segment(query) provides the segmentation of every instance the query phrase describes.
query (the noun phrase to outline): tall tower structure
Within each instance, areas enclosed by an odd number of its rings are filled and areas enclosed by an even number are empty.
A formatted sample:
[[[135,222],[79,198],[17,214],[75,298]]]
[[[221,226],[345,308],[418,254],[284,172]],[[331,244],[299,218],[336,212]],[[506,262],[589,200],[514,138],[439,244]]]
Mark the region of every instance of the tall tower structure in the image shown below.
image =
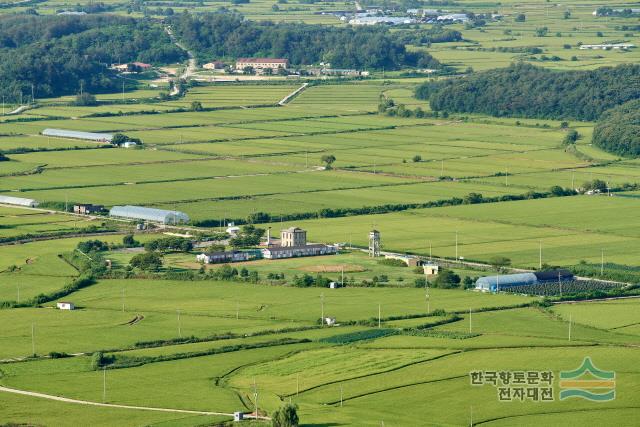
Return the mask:
[[[369,234],[369,256],[372,257],[376,257],[380,256],[380,232],[377,230],[372,230]]]

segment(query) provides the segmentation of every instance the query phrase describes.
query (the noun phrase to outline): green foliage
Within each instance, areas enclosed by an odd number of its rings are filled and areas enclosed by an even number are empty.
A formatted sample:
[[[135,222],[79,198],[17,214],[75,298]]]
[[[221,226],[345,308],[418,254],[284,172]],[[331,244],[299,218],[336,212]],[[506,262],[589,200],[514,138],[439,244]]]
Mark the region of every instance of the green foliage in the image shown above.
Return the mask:
[[[415,95],[420,99],[429,99],[432,109],[442,111],[476,113],[482,113],[499,116],[549,118],[571,118],[583,120],[595,120],[606,110],[640,96],[640,81],[637,77],[640,72],[640,65],[624,65],[587,71],[572,71],[558,72],[526,64],[517,64],[506,68],[477,73],[463,78],[444,80],[434,83],[426,83],[418,87]]]
[[[137,254],[132,257],[130,261],[131,266],[142,270],[149,271],[155,271],[159,270],[162,266],[162,256],[155,252],[144,252],[146,253]]]
[[[460,276],[456,274],[451,270],[447,269],[440,269],[439,273],[434,279],[431,286],[438,288],[447,289],[456,288],[460,286],[461,280]]]
[[[146,251],[152,251],[171,252],[169,251],[187,252],[191,251],[193,247],[193,243],[191,239],[180,237],[174,236],[170,236],[146,242],[144,246]]]
[[[341,27],[292,23],[257,22],[243,19],[240,15],[215,13],[191,14],[185,13],[170,19],[170,23],[177,36],[203,57],[244,57],[265,56],[286,58],[293,64],[313,64],[322,61],[330,62],[334,68],[374,69],[397,69],[405,67],[438,68],[440,64],[430,55],[424,52],[408,52],[404,43],[399,41],[384,26],[366,27]]]
[[[576,130],[572,129],[567,132],[564,139],[562,144],[567,145],[575,144],[578,140],[580,136],[578,132]]]
[[[336,161],[336,157],[333,155],[329,154],[327,155],[323,155],[321,158],[321,160],[324,164],[325,162],[325,168],[328,169],[332,169],[332,164]]]
[[[8,161],[11,159],[5,155],[5,154],[0,151],[0,162],[3,161]]]
[[[104,251],[108,250],[108,246],[105,242],[98,240],[90,240],[86,241],[82,241],[77,244],[77,249],[84,253]]]
[[[493,266],[496,270],[497,269],[511,265],[511,259],[508,258],[503,256],[494,256],[489,259],[489,264]]]
[[[398,267],[407,267],[407,264],[403,261],[399,259],[385,258],[377,261],[378,264],[387,266]]]
[[[368,329],[345,334],[337,335],[321,339],[320,342],[335,344],[347,344],[364,340],[371,340],[391,335],[397,334],[399,332],[394,329],[384,329],[379,328],[377,329]]]
[[[230,246],[234,248],[244,248],[251,247],[259,245],[261,237],[264,235],[266,229],[258,228],[251,224],[242,227],[239,233],[235,236],[229,240]]]
[[[640,98],[621,105],[606,112],[599,120],[595,127],[592,138],[592,143],[606,151],[623,156],[637,157],[640,156]]]
[[[83,93],[77,95],[74,101],[73,101],[72,105],[77,106],[94,106],[98,104],[98,102],[95,96],[87,92],[83,92]]]
[[[298,407],[294,404],[286,403],[275,411],[272,415],[271,419],[271,423],[272,427],[297,427],[299,424],[299,418],[297,412]]]
[[[0,20],[0,92],[8,100],[19,102],[21,93],[30,94],[33,83],[36,98],[79,93],[81,81],[85,90],[94,93],[116,90],[121,86],[115,72],[104,67],[104,63],[126,62],[135,61],[168,63],[184,59],[187,55],[172,43],[160,24],[113,15],[97,15],[71,16],[5,15]],[[91,99],[85,98],[81,103]]]
[[[124,236],[123,237],[122,241],[124,247],[129,248],[139,247],[140,246],[140,242],[136,240],[135,239],[133,234],[128,234]]]

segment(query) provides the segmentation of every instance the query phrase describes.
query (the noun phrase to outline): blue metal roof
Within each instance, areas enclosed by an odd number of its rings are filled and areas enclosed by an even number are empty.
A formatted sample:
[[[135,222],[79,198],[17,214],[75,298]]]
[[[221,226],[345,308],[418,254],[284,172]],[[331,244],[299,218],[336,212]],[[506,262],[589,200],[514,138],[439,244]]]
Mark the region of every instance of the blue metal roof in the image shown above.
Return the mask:
[[[519,273],[517,274],[502,275],[481,277],[476,282],[476,289],[488,291],[495,291],[505,287],[516,286],[529,285],[537,283],[538,279],[534,273]]]

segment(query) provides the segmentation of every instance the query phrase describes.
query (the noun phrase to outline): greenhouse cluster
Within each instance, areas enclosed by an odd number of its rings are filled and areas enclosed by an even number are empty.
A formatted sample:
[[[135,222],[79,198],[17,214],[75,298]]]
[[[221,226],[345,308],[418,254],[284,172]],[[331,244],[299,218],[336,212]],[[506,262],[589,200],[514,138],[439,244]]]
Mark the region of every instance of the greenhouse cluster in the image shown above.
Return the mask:
[[[113,206],[110,210],[109,215],[113,217],[141,220],[155,222],[160,222],[164,224],[173,224],[188,223],[190,220],[188,215],[182,212],[137,206],[126,205],[124,206]]]

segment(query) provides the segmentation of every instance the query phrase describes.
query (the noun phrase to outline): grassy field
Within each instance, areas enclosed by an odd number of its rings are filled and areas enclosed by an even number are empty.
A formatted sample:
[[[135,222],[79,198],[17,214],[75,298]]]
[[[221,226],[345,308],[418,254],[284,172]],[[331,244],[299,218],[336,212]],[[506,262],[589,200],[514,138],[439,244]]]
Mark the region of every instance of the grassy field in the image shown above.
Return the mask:
[[[424,277],[411,268],[383,265],[358,250],[327,257],[252,261],[235,266],[259,272],[261,283],[202,280],[167,280],[125,268],[137,249],[104,252],[121,278],[99,278],[88,287],[34,306],[0,309],[0,386],[92,402],[166,409],[170,412],[83,405],[0,391],[0,424],[193,427],[230,421],[230,417],[179,413],[170,410],[252,412],[256,404],[265,416],[286,402],[297,403],[302,426],[513,425],[637,425],[640,408],[640,371],[636,363],[640,334],[637,299],[564,303],[544,308],[539,297],[432,288],[415,287],[415,279]],[[139,81],[134,91],[98,95],[99,106],[71,107],[72,96],[38,100],[37,108],[0,118],[0,148],[11,160],[0,164],[0,193],[54,202],[143,205],[184,211],[213,231],[230,219],[243,220],[257,211],[270,214],[273,231],[294,225],[306,229],[311,242],[340,243],[366,248],[369,230],[381,230],[383,250],[485,262],[496,256],[508,257],[515,267],[536,268],[542,263],[569,267],[579,263],[636,266],[640,252],[637,217],[640,162],[608,154],[590,145],[594,122],[569,122],[582,135],[573,151],[561,145],[566,133],[558,120],[497,118],[473,114],[433,118],[402,118],[376,114],[381,96],[429,112],[429,103],[412,97],[416,86],[431,77],[410,77],[401,70],[372,70],[372,79],[317,82],[284,106],[276,104],[305,81],[207,82],[212,73],[198,73],[199,82],[178,99],[161,100],[167,82]],[[569,0],[561,4],[513,0],[468,0],[463,3],[438,6],[452,12],[496,13],[503,16],[480,27],[446,26],[462,32],[463,42],[408,46],[408,50],[424,50],[458,72],[482,71],[523,61],[557,70],[583,70],[639,61],[640,51],[580,51],[578,43],[640,42],[637,18],[597,17],[591,13],[604,2]],[[0,245],[0,302],[22,302],[59,291],[79,276],[79,271],[59,257],[90,237],[118,244],[130,227],[117,233]],[[273,10],[274,1],[259,0],[238,4],[209,0],[170,7],[177,13],[234,10],[253,20],[346,26],[331,11],[356,9],[354,3],[288,1]],[[553,402],[501,402],[493,385],[471,386],[470,371],[552,371]],[[105,222],[28,209],[0,207],[0,239],[78,232]],[[581,399],[560,400],[559,372],[577,369],[588,356],[598,369],[616,372],[616,399],[597,403]],[[578,196],[450,206],[452,198],[464,199],[472,192],[488,197],[521,196],[532,191],[547,193],[553,185],[574,190],[595,179],[630,190],[597,196]],[[143,140],[143,149],[105,149],[92,142],[41,136],[45,127],[124,134]],[[343,269],[348,284],[388,276],[382,287],[297,288],[266,277],[271,274],[324,276],[341,282]],[[199,268],[193,252],[166,254],[161,274]],[[33,8],[41,15],[71,8],[66,2],[48,0],[29,5],[9,4],[0,13],[17,13]],[[453,270],[463,278],[490,273],[463,265]],[[106,352],[107,370],[95,369],[92,353]],[[130,16],[161,18],[150,4]],[[329,219],[319,213],[341,208],[349,215]],[[320,326],[320,315],[336,317],[337,327]],[[74,312],[54,309],[61,300],[74,302]],[[438,202],[446,206],[392,211],[421,204]],[[109,0],[117,14],[127,14],[126,5]],[[634,1],[620,0],[613,7],[638,7]],[[161,235],[138,233],[135,238],[143,242]],[[336,156],[329,169],[321,157]],[[314,219],[282,221],[288,215]],[[190,111],[197,100],[206,111]],[[390,213],[366,215],[377,208]],[[403,33],[415,28],[392,28]]]

